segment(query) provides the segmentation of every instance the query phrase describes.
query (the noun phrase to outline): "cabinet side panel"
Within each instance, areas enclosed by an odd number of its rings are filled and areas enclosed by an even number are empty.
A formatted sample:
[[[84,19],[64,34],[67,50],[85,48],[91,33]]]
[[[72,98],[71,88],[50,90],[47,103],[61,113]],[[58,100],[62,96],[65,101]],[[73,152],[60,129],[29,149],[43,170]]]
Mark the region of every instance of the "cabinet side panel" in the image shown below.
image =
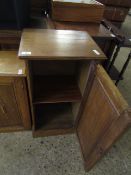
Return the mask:
[[[22,78],[15,78],[15,90],[17,101],[18,106],[21,114],[21,116],[23,123],[25,129],[31,129],[31,120],[30,116],[29,103],[27,89],[26,84],[25,80],[26,82],[26,79],[21,77]]]
[[[34,111],[32,100],[33,91],[33,87],[32,83],[33,79],[32,72],[31,62],[30,61],[26,61],[26,65],[27,75],[27,86],[29,94],[29,103],[31,112],[32,126],[34,131],[35,127],[35,124]]]

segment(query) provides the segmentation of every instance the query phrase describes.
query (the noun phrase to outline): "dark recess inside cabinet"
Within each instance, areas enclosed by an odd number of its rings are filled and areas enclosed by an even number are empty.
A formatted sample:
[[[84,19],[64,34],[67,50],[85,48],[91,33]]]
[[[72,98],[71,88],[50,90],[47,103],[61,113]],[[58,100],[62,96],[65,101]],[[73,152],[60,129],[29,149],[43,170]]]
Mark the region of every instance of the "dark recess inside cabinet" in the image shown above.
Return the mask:
[[[36,131],[40,130],[44,131],[45,130],[56,130],[63,129],[68,132],[68,129],[74,129],[74,125],[79,111],[80,105],[86,86],[88,76],[89,61],[70,61],[66,60],[54,61],[45,61],[41,60],[33,61],[29,61],[30,75],[31,87],[32,97],[32,101],[34,113],[34,127]]]

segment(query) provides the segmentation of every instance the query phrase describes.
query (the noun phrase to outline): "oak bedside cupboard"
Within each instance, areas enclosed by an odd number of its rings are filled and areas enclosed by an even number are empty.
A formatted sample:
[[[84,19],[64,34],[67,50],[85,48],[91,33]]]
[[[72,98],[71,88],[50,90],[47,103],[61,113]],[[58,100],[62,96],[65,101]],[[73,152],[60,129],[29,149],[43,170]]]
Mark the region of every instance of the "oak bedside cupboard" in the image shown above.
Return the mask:
[[[116,140],[130,125],[131,121],[131,112],[128,108],[128,105],[105,71],[99,63],[107,58],[93,40],[86,32],[61,30],[26,29],[23,32],[19,50],[19,58],[26,61],[27,71],[28,86],[32,116],[33,126],[33,136],[36,137],[71,133],[75,132],[77,134],[83,157],[85,168],[87,170],[91,169],[93,166],[104,154]]]
[[[13,51],[0,51],[0,132],[8,132],[13,131],[26,130],[31,129],[30,117],[27,92],[25,77],[25,64],[23,60],[19,60],[17,56],[17,52]]]

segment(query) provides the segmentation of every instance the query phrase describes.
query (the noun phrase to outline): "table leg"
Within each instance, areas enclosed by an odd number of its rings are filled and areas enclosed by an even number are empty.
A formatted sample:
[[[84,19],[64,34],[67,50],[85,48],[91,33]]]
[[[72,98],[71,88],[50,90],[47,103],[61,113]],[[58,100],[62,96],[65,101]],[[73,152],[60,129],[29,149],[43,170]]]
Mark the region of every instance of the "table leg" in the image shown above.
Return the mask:
[[[130,52],[126,61],[118,77],[118,80],[117,78],[115,85],[116,83],[116,87],[117,86],[119,82],[125,71],[128,65],[131,58],[131,52]]]
[[[117,57],[121,47],[120,45],[117,45],[117,47],[113,56],[113,58],[108,68],[107,72],[110,73],[110,71],[112,67],[113,66],[116,59],[116,57]]]

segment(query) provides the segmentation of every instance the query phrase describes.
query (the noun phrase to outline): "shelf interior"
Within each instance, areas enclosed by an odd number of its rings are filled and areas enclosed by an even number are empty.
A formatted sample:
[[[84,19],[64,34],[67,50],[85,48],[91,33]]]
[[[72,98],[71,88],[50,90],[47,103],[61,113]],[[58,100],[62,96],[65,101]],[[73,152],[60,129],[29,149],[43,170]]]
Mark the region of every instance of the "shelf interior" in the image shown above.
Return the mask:
[[[36,130],[47,130],[60,129],[64,129],[73,128],[74,119],[71,108],[71,104],[69,103],[59,103],[57,104],[43,104],[35,105],[35,114]]]
[[[81,93],[76,80],[75,76],[69,76],[65,75],[61,76],[58,75],[54,76],[52,75],[46,76],[36,75],[38,76],[34,76],[34,93],[33,104],[48,103],[68,102],[77,102],[81,100]]]
[[[34,136],[43,136],[66,133],[71,133],[74,129],[74,123],[79,114],[79,112],[86,87],[88,79],[88,75],[90,64],[90,62],[86,61],[60,61],[54,61],[52,60],[48,61],[38,60],[34,61],[30,60],[29,63],[29,75],[31,87],[30,91],[32,96],[31,103],[34,111],[33,120],[34,132]]]

